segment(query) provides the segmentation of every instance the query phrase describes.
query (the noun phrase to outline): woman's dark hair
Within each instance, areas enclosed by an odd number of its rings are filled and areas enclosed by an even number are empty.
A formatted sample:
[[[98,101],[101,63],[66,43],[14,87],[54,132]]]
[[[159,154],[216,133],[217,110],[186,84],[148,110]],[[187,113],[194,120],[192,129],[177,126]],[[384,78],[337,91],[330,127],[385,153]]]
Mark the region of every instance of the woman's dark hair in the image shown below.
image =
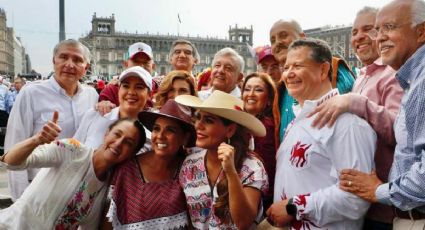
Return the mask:
[[[130,118],[123,118],[113,122],[113,123],[109,125],[108,130],[112,130],[114,127],[123,122],[130,122],[138,129],[139,133],[139,139],[137,143],[137,145],[135,149],[135,153],[137,153],[144,145],[146,141],[146,135],[144,127],[140,122],[139,120]]]
[[[237,173],[240,173],[243,163],[243,161],[247,158],[249,142],[250,135],[247,129],[238,124],[237,125],[235,134],[230,138],[230,144],[234,147],[235,151],[234,160]],[[229,201],[228,182],[225,176],[217,185],[218,197],[214,206],[215,211],[217,216],[225,223],[229,223],[231,220],[229,205]],[[221,117],[219,117],[225,126],[228,126],[236,123],[229,120]]]
[[[187,125],[183,123],[183,122],[176,119],[169,118],[165,116],[160,116],[155,119],[154,124],[159,117],[163,117],[167,119],[170,119],[177,122],[179,125],[180,126],[177,126],[181,128],[184,135],[189,134],[194,130],[190,130]],[[188,154],[188,153],[186,150],[183,146],[180,146],[178,151],[177,152],[177,158],[181,160],[181,164],[185,158]]]

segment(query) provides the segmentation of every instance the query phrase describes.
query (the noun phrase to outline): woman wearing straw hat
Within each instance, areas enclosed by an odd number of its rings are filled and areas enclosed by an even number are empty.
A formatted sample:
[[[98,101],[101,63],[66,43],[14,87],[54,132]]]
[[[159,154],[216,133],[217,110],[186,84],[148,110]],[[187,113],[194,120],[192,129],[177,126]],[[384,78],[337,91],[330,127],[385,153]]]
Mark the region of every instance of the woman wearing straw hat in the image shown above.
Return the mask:
[[[108,216],[113,225],[114,229],[180,229],[189,226],[185,196],[178,180],[178,176],[181,165],[186,155],[185,146],[190,147],[194,145],[196,137],[195,129],[191,122],[190,109],[185,109],[170,98],[161,108],[159,112],[139,112],[139,119],[151,132],[152,150],[139,155],[116,168],[111,184],[112,198]]]
[[[195,127],[197,135],[196,146],[205,150],[189,155],[185,160],[182,166],[179,179],[185,193],[192,225],[197,229],[246,229],[252,226],[257,217],[261,217],[261,195],[267,190],[268,184],[267,175],[261,162],[248,148],[249,132],[256,136],[264,136],[266,132],[264,125],[256,118],[242,110],[243,102],[235,97],[216,89],[206,100],[202,101],[197,97],[185,95],[176,97],[178,103],[197,109]]]

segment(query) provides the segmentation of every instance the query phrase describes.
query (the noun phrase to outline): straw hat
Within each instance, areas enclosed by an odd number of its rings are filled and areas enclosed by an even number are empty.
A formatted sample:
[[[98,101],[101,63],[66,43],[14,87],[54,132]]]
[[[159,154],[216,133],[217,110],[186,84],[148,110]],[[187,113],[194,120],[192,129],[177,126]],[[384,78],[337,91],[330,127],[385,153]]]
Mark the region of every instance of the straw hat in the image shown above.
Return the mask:
[[[266,135],[266,130],[264,126],[261,121],[254,116],[248,113],[243,111],[243,101],[229,94],[223,92],[219,90],[214,90],[212,94],[204,101],[197,97],[189,95],[181,95],[176,97],[175,99],[178,103],[204,111],[224,118],[232,121],[243,126],[249,130],[254,136],[262,137]]]
[[[158,112],[143,111],[138,114],[139,121],[149,130],[152,131],[155,122],[158,117],[165,117],[176,121],[180,124],[187,130],[188,130],[190,135],[187,147],[191,147],[195,146],[196,138],[196,132],[194,126],[191,121],[191,112],[189,108],[185,108],[177,103],[173,99],[169,99],[161,108]]]

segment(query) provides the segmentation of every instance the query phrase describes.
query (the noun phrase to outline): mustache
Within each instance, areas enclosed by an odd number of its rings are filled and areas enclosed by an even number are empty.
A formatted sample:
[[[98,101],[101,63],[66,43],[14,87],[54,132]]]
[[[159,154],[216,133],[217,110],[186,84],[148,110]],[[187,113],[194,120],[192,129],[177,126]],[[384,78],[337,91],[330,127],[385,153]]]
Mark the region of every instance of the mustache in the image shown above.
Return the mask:
[[[283,44],[280,44],[276,46],[275,50],[278,51],[282,50],[283,49],[288,49],[288,46]]]

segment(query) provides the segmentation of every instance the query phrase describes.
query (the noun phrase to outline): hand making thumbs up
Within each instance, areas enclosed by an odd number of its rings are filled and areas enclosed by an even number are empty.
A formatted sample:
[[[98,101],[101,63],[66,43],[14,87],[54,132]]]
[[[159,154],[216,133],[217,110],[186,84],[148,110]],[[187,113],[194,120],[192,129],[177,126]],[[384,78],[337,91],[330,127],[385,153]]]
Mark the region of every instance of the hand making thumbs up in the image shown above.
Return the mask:
[[[36,137],[38,141],[39,144],[42,144],[49,143],[55,140],[58,136],[61,131],[61,129],[59,125],[57,123],[59,116],[59,115],[58,111],[54,111],[53,115],[52,120],[47,122],[39,132]]]

